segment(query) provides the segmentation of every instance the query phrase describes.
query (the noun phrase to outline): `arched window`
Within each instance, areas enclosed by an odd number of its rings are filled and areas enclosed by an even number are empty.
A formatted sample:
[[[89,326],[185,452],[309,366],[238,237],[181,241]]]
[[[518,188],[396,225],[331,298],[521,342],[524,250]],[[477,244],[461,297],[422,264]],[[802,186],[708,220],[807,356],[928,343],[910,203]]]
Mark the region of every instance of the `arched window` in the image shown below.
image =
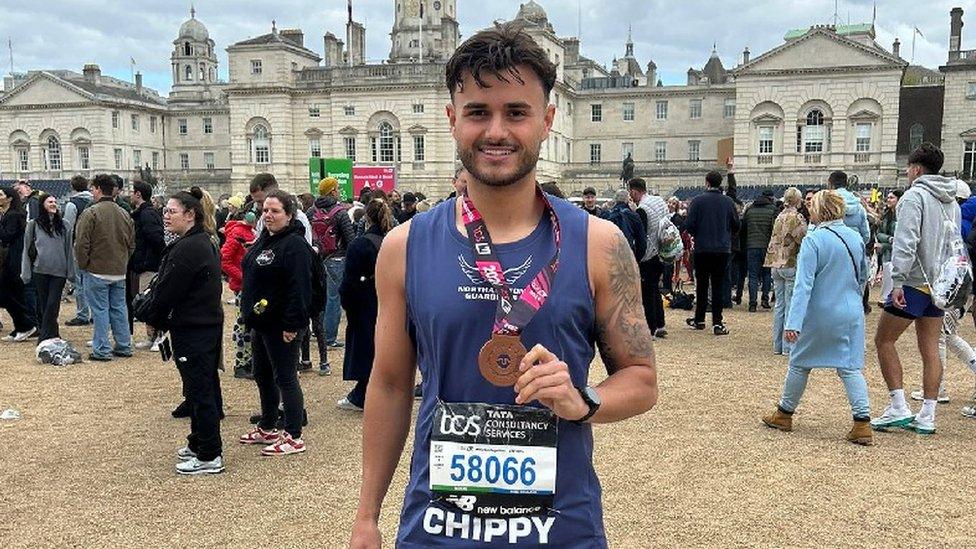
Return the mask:
[[[192,49],[191,45],[189,41],[185,41],[187,42],[184,42],[184,55],[188,56],[192,55]]]
[[[201,66],[199,70],[199,81],[201,81],[202,82],[206,80],[205,75],[205,69],[201,64]]]
[[[47,142],[44,151],[44,156],[45,170],[50,171],[60,171],[62,166],[61,157],[61,146],[57,137],[52,135],[47,138]]]
[[[264,125],[259,124],[254,127],[252,142],[252,157],[255,164],[270,164],[270,138],[268,130]]]
[[[923,141],[924,137],[924,127],[921,123],[916,123],[910,127],[910,133],[909,137],[910,143],[910,151],[913,151],[919,147]]]
[[[184,75],[184,80],[187,81],[192,81],[193,79],[193,75],[192,66],[188,65],[185,66]]]
[[[382,122],[379,126],[379,158],[380,162],[394,162],[395,158],[395,140],[393,126],[387,122]]]
[[[803,129],[803,152],[808,154],[813,153],[820,153],[824,151],[824,142],[826,133],[824,123],[824,116],[822,111],[818,109],[813,109],[806,115],[806,123]]]
[[[214,81],[214,69],[211,67],[209,70],[209,81],[212,82]]]

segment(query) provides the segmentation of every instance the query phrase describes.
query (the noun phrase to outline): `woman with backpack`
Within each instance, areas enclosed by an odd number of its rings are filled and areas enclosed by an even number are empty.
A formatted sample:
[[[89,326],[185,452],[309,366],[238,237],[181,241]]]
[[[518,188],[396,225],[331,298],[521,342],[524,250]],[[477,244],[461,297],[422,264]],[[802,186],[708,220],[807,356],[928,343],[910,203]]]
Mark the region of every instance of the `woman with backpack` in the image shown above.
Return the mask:
[[[302,434],[304,399],[297,372],[299,349],[303,335],[317,307],[313,277],[322,270],[314,267],[318,261],[304,237],[305,227],[296,218],[298,207],[294,197],[278,189],[268,192],[263,203],[264,228],[245,256],[242,265],[242,280],[241,307],[245,326],[253,331],[253,374],[258,387],[261,405],[261,418],[254,429],[240,437],[241,444],[256,444],[264,446],[261,453],[267,456],[281,456],[303,452],[307,449]],[[276,428],[279,402],[283,404],[283,431]]]
[[[357,383],[348,395],[337,402],[339,409],[363,411],[367,387],[375,354],[374,337],[378,308],[375,280],[376,262],[383,238],[393,227],[392,210],[384,200],[373,199],[365,206],[366,232],[351,243],[347,252],[345,270],[340,291],[341,304],[347,315],[346,346],[343,368],[343,379]]]
[[[73,279],[75,274],[71,227],[64,222],[60,213],[56,197],[41,192],[39,196],[40,209],[37,219],[28,222],[26,228],[21,270],[21,278],[25,284],[33,280],[38,294],[38,308],[39,341],[60,337],[58,322],[62,293],[68,279]]]

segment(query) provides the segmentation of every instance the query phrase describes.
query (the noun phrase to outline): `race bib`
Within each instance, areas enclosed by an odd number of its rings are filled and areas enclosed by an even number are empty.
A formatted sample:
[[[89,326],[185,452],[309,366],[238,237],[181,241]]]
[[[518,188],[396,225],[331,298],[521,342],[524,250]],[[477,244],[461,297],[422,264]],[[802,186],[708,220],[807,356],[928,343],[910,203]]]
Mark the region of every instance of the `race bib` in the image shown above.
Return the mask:
[[[486,517],[512,517],[545,514],[552,508],[555,493],[557,466],[557,418],[551,410],[524,406],[439,402],[436,406],[430,444],[429,469],[430,487],[433,499],[468,514]]]

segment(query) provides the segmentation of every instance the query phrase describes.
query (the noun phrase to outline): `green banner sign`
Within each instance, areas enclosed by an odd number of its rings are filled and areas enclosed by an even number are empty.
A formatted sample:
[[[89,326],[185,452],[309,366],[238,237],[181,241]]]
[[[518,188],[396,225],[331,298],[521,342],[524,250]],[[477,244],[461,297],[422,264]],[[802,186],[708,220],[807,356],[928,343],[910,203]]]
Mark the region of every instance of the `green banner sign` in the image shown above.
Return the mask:
[[[324,177],[335,177],[338,181],[338,186],[340,194],[340,200],[348,200],[353,198],[353,179],[352,175],[353,169],[353,164],[351,159],[343,158],[341,159],[329,158],[324,160]],[[316,188],[313,194],[317,194],[317,181]]]
[[[321,179],[325,178],[325,168],[323,158],[313,157],[309,159],[309,179],[310,191],[313,196],[318,196],[318,185]]]

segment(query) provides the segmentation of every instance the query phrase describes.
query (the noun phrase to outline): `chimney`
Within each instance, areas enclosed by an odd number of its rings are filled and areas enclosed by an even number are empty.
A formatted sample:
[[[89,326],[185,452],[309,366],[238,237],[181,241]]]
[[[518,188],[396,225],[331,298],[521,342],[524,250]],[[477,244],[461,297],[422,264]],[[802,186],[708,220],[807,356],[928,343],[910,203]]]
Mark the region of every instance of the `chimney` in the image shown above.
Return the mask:
[[[892,51],[894,56],[900,58],[900,41],[897,37],[894,42],[892,47]]]
[[[744,65],[749,63],[750,61],[750,57],[751,53],[748,47],[748,46],[744,49],[743,54],[743,59],[742,64]]]
[[[143,78],[141,72],[135,72],[135,79],[136,93],[141,95],[143,88]]]
[[[89,82],[95,84],[100,84],[100,68],[98,64],[89,63],[84,66],[83,71],[84,79]]]
[[[963,25],[962,17],[963,13],[963,9],[959,7],[955,7],[950,12],[951,21],[950,28],[950,33],[949,54],[950,60],[958,59],[961,48],[961,32]]]
[[[304,37],[302,29],[283,29],[278,32],[282,39],[288,41],[301,47],[304,47]]]
[[[343,65],[343,55],[344,43],[335,36],[331,32],[327,32],[324,37],[324,67],[337,67]]]
[[[653,61],[649,61],[647,65],[646,78],[647,78],[646,83],[647,87],[652,87],[656,84],[657,80],[657,76],[656,72],[657,66]]]

